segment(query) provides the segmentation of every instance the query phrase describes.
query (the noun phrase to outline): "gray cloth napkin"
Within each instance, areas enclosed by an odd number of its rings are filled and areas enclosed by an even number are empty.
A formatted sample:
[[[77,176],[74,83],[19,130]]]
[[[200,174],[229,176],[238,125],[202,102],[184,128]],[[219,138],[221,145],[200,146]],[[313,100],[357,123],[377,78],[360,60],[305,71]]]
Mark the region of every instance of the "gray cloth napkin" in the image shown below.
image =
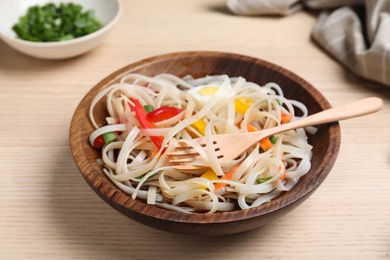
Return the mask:
[[[361,77],[378,82],[390,87],[390,0],[227,0],[226,3],[229,9],[234,13],[238,15],[289,15],[305,7],[312,9],[323,10],[320,14],[317,22],[313,29],[312,34],[313,39],[324,49],[342,64]]]

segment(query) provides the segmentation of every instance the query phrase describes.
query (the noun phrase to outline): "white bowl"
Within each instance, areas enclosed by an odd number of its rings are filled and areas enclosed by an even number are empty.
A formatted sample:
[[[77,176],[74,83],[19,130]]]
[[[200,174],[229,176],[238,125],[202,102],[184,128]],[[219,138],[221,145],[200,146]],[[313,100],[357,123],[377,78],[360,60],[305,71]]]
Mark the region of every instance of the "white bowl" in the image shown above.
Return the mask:
[[[77,56],[91,50],[101,43],[104,38],[112,28],[119,17],[121,12],[120,0],[0,0],[0,38],[7,44],[20,52],[34,57],[46,59],[62,59]],[[18,39],[16,33],[12,30],[12,26],[19,21],[19,18],[27,13],[28,8],[35,5],[43,5],[50,2],[57,5],[62,2],[71,2],[79,4],[83,7],[83,11],[89,10],[93,10],[96,17],[105,25],[101,29],[88,35],[70,40],[58,42],[32,42]]]

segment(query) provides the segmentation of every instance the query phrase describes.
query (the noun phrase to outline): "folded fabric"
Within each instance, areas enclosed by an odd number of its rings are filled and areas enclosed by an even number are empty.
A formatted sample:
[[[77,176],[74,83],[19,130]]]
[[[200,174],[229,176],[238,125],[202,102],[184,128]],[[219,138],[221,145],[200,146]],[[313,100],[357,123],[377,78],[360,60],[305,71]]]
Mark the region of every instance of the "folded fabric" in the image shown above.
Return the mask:
[[[329,53],[342,64],[356,74],[364,78],[378,82],[390,87],[390,0],[275,0],[227,0],[226,4],[231,11],[238,15],[289,15],[305,7],[313,9],[323,10],[320,14],[318,20],[313,29],[312,34],[313,39],[325,50]]]

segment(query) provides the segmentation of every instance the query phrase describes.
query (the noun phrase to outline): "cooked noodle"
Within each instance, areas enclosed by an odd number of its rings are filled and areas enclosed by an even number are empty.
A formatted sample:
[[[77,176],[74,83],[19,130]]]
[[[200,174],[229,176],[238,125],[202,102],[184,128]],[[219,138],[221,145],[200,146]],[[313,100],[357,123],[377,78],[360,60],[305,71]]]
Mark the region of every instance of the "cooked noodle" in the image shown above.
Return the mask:
[[[107,133],[115,133],[116,139],[103,146],[101,163],[105,173],[115,185],[133,198],[143,199],[149,204],[176,211],[190,213],[194,212],[211,213],[256,207],[269,201],[292,188],[302,176],[309,171],[312,147],[308,143],[305,129],[291,130],[274,136],[272,146],[264,151],[259,144],[254,145],[238,158],[226,162],[218,159],[213,149],[205,149],[192,140],[204,135],[208,147],[212,147],[211,134],[242,133],[250,131],[249,126],[259,130],[272,127],[283,123],[282,115],[290,115],[292,120],[297,120],[296,109],[303,118],[308,114],[307,108],[301,102],[285,99],[282,90],[276,83],[269,83],[264,86],[260,86],[241,77],[229,77],[225,75],[208,76],[203,78],[195,79],[189,76],[181,78],[168,74],[162,74],[152,77],[135,74],[130,74],[123,77],[119,82],[101,90],[92,101],[89,116],[96,130],[91,133],[89,141],[94,146],[98,137]],[[208,166],[215,178],[209,178],[201,172],[176,171],[170,163],[168,153],[173,151],[179,141],[187,143],[199,152],[200,158],[196,160],[195,164]],[[144,128],[134,112],[135,101],[143,105],[150,105],[156,109],[162,107],[171,107],[178,108],[178,112],[170,117],[155,122],[155,128]],[[94,117],[94,106],[105,97],[108,114],[105,125],[99,126]],[[152,138],[163,137],[159,151]],[[235,171],[231,178],[220,178],[234,167]],[[216,183],[225,183],[222,188],[216,190]],[[238,104],[236,100],[244,100],[244,104]],[[315,128],[309,128],[310,133],[315,133]],[[239,110],[239,106],[245,107],[245,112]]]

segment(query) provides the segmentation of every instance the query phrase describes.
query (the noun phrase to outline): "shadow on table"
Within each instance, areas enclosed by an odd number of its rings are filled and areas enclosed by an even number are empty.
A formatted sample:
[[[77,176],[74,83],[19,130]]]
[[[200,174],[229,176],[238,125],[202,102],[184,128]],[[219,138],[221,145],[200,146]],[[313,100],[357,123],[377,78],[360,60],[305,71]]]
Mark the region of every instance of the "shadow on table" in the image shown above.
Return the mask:
[[[24,73],[29,72],[34,72],[38,69],[42,71],[48,71],[55,70],[63,68],[72,67],[74,62],[81,62],[81,57],[85,57],[92,56],[95,50],[99,48],[99,46],[95,49],[82,55],[71,58],[57,60],[43,59],[32,57],[24,54],[8,46],[5,42],[0,39],[0,71],[4,73],[2,76],[6,76],[6,72],[11,71],[19,71]]]

